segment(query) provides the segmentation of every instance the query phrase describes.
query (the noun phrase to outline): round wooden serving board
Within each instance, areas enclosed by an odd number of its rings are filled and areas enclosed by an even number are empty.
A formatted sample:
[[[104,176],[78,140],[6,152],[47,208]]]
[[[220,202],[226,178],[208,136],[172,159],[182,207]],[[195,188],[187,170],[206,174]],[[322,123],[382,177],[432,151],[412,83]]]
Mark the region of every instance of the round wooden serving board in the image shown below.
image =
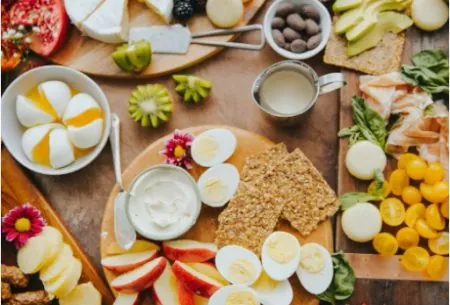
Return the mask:
[[[237,139],[237,147],[235,153],[227,162],[235,165],[240,171],[244,164],[246,157],[260,152],[266,149],[274,143],[266,138],[248,131],[227,126],[200,126],[183,130],[183,132],[188,132],[195,135],[212,128],[226,128],[233,132]],[[164,142],[171,136],[169,135],[160,139],[153,143],[135,159],[123,174],[123,181],[126,189],[137,174],[148,167],[157,164],[164,163],[164,159],[159,152],[164,148]],[[181,238],[186,238],[206,242],[213,242],[218,224],[218,216],[222,210],[221,208],[211,208],[203,205],[200,216],[193,228]],[[329,251],[333,251],[333,238],[331,222],[332,221],[328,220],[319,225],[318,229],[311,234],[308,238],[304,238],[283,219],[279,224],[277,230],[287,231],[297,236],[301,243],[312,242],[316,242],[326,247]],[[107,256],[107,246],[114,241],[114,200],[118,191],[117,187],[114,187],[109,198],[106,206],[102,224],[101,253],[102,258]],[[317,305],[319,302],[315,297],[306,292],[300,284],[297,278],[294,275],[291,279],[294,292],[294,300],[292,305]],[[196,180],[205,169],[195,165],[190,172]],[[114,273],[104,269],[107,280],[110,283],[115,277]],[[148,295],[142,305],[148,305],[153,304],[150,297]]]
[[[52,62],[73,68],[88,74],[105,77],[118,78],[145,78],[168,74],[187,68],[200,62],[218,53],[222,48],[197,45],[192,44],[187,54],[153,54],[152,62],[150,66],[140,74],[136,74],[122,71],[113,61],[111,55],[117,45],[103,43],[95,40],[83,35],[77,28],[73,27],[63,48],[49,58]],[[144,4],[134,0],[129,0],[129,6],[130,28],[138,26],[147,26],[164,24],[160,18]],[[187,25],[192,33],[198,33],[215,29],[208,19],[205,13],[198,14],[191,18]],[[243,19],[237,27],[248,24],[258,11],[264,5],[265,0],[252,0],[245,5],[245,9]],[[227,35],[208,38],[204,38],[218,41],[230,41],[236,38],[236,35]]]

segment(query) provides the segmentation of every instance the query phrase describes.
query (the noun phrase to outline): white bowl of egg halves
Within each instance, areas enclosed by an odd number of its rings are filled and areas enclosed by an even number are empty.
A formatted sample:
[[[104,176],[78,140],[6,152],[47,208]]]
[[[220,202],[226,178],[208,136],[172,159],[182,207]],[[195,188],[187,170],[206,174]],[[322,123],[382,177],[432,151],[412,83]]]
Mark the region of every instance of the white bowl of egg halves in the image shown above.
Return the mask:
[[[111,124],[111,111],[106,97],[101,89],[92,79],[77,71],[66,67],[56,66],[44,66],[30,71],[17,78],[7,89],[2,97],[1,109],[2,129],[2,139],[5,145],[16,160],[30,170],[47,175],[61,175],[76,171],[86,166],[98,156],[108,140]]]

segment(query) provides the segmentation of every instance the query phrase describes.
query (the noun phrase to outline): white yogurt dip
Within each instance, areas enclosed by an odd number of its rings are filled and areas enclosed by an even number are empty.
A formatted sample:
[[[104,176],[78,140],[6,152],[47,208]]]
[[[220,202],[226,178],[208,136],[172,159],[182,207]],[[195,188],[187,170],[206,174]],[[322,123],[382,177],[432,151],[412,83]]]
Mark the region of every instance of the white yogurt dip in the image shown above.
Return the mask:
[[[178,237],[183,234],[194,225],[200,213],[201,203],[195,182],[187,172],[180,168],[172,166],[162,165],[151,169],[141,174],[134,182],[129,192],[128,203],[127,209],[130,220],[137,231],[142,235],[148,238],[156,240],[164,240]]]

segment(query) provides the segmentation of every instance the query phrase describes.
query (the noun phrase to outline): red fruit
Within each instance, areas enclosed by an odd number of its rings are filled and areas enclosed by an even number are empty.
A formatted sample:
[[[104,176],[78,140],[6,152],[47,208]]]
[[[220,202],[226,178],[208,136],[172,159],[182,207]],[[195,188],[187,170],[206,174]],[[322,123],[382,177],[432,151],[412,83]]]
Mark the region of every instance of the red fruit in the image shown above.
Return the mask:
[[[32,41],[30,48],[35,52],[46,57],[51,54],[63,44],[68,32],[69,22],[64,6],[63,0],[19,0],[11,7],[10,12],[11,24],[16,25],[21,25],[33,27],[37,27],[39,29],[38,33],[33,33],[31,37]]]

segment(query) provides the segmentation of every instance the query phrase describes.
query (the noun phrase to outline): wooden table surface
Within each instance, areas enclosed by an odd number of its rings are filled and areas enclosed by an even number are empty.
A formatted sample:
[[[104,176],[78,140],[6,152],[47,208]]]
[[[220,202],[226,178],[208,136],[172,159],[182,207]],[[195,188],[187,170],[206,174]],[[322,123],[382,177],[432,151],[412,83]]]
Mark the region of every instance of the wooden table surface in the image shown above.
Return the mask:
[[[112,109],[121,117],[121,149],[123,170],[143,150],[155,140],[177,129],[206,124],[227,124],[259,133],[274,141],[286,143],[290,149],[301,148],[323,174],[330,185],[336,190],[338,140],[336,134],[338,130],[339,104],[339,94],[336,92],[320,97],[319,101],[298,126],[286,128],[276,126],[265,120],[251,100],[250,90],[255,77],[267,66],[282,59],[267,45],[261,52],[238,50],[225,50],[211,59],[185,71],[211,80],[214,85],[210,98],[203,105],[186,105],[176,95],[175,104],[175,111],[170,123],[156,130],[142,128],[130,119],[127,112],[127,101],[129,93],[136,85],[157,82],[166,85],[173,92],[174,84],[169,76],[150,80],[128,81],[95,78],[109,99]],[[30,173],[31,177],[38,187],[54,206],[68,226],[91,257],[100,271],[100,258],[99,254],[100,228],[104,207],[115,181],[113,170],[111,150],[108,145],[101,154],[90,166],[76,173],[60,177],[44,176]],[[358,280],[354,296],[343,304],[392,305],[442,305],[448,298],[448,284]],[[340,70],[334,67],[323,65],[320,54],[313,59],[307,61],[320,75]],[[249,34],[241,37],[241,41],[249,42],[258,39],[257,34]],[[263,13],[259,13],[256,22],[262,22]],[[262,11],[266,10],[272,1],[268,1]]]

